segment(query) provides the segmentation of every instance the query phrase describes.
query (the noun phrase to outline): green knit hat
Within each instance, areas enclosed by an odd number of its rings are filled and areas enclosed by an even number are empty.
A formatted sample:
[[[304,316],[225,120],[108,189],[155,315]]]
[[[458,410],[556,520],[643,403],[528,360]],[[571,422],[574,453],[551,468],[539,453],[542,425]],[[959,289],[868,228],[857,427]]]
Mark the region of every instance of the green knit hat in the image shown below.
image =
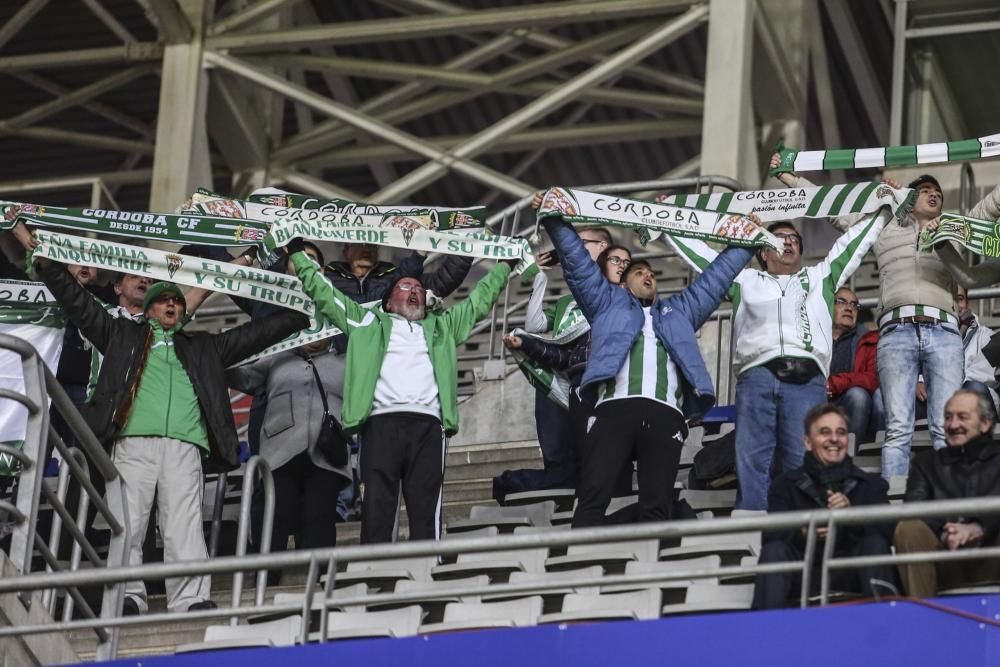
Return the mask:
[[[164,281],[155,283],[147,289],[143,302],[143,312],[145,313],[153,302],[165,294],[171,294],[177,297],[186,310],[186,301],[183,292],[176,284]]]

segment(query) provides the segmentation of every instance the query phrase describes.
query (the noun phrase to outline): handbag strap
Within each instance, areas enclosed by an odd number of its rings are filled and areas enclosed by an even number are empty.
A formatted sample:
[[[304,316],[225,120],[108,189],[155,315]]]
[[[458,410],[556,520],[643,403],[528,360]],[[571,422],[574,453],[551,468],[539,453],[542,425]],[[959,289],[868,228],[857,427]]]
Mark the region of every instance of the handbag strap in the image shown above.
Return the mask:
[[[324,417],[329,416],[328,402],[324,386],[321,380],[316,366],[311,357],[305,359],[312,370],[315,380],[319,390],[324,412]]]

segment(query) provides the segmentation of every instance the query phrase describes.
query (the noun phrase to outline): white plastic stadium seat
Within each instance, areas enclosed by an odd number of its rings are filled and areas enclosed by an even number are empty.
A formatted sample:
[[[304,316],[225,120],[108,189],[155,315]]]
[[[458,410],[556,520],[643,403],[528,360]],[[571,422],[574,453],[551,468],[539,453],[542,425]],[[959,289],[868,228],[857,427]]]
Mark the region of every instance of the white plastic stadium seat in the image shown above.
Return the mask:
[[[654,619],[659,617],[661,605],[661,591],[657,589],[646,589],[633,592],[595,595],[579,594],[569,594],[564,598],[562,612],[543,615],[538,620],[539,624],[592,621],[619,620],[633,620]]]
[[[433,568],[432,575],[435,580],[452,579],[487,574],[493,582],[506,581],[511,573],[516,571],[531,572],[544,572],[544,563],[549,551],[545,548],[536,548],[459,554],[456,563],[440,565]]]
[[[500,602],[462,603],[451,603],[446,606],[443,622],[422,625],[419,629],[420,634],[428,634],[463,630],[520,627],[534,626],[542,612],[543,601],[540,595]]]
[[[328,617],[327,639],[333,640],[344,639],[386,637],[406,637],[415,635],[420,624],[422,613],[421,606],[414,605],[396,609],[381,611],[370,611],[361,613],[351,612],[332,612]],[[310,633],[310,641],[318,641],[319,633]]]
[[[651,562],[632,561],[626,565],[625,575],[660,575],[667,577],[680,572],[688,572],[702,570],[717,570],[721,565],[721,559],[717,554],[684,560]],[[719,579],[714,578],[686,579],[663,579],[662,581],[637,584],[614,584],[601,586],[601,593],[622,592],[653,588],[659,588],[664,596],[664,603],[671,601],[684,601],[686,594],[686,590],[692,583],[717,584]]]
[[[337,572],[334,585],[338,588],[363,583],[372,588],[383,590],[391,590],[396,581],[404,579],[419,581],[429,581],[431,569],[437,564],[437,558],[433,556],[424,557],[391,559],[368,561],[352,561],[347,564],[346,572]],[[328,575],[324,575],[321,579],[323,583]]]
[[[243,648],[282,646],[294,645],[301,629],[301,615],[293,615],[269,622],[238,626],[218,625],[208,626],[205,630],[204,641],[177,646],[174,650],[176,654]]]
[[[723,514],[729,514],[734,507],[736,499],[736,490],[694,490],[686,489],[680,492],[680,498],[687,501],[695,512],[706,510],[712,510],[716,515]]]
[[[749,610],[751,606],[754,588],[753,584],[726,585],[692,584],[689,588],[684,602],[664,605],[661,611],[662,615],[676,615],[683,614]]]
[[[604,574],[603,568],[598,565],[578,569],[555,572],[512,572],[508,583],[515,584],[555,584],[560,582],[590,578],[601,578]],[[545,603],[545,608],[556,610],[561,608],[562,598],[568,593],[584,593],[597,594],[600,590],[596,584],[592,586],[565,586],[533,593],[542,596]],[[483,596],[483,601],[498,601],[530,596],[532,593],[504,593],[488,594]]]
[[[557,511],[566,511],[572,509],[575,497],[575,490],[571,488],[563,489],[546,489],[508,494],[504,497],[504,506],[528,505],[540,502],[551,500],[555,502]]]
[[[578,568],[593,565],[600,565],[609,573],[622,573],[628,561],[656,561],[660,543],[656,539],[625,542],[572,545],[568,547],[566,555],[547,558],[545,565],[546,570],[552,571]]]

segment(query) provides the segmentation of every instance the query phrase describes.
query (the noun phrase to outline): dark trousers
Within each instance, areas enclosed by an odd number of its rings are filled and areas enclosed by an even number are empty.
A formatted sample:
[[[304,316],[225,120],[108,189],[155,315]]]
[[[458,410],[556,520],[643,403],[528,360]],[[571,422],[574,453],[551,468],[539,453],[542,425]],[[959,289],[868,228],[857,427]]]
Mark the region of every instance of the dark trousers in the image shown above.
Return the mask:
[[[578,504],[572,523],[573,528],[604,525],[605,513],[624,465],[629,462],[634,449],[637,459],[639,494],[639,521],[669,520],[672,515],[673,491],[681,450],[687,431],[684,419],[680,412],[659,402],[643,398],[629,398],[610,401],[597,406],[588,422],[590,426],[584,444],[581,473],[577,490]]]
[[[317,467],[311,460],[307,452],[302,452],[272,472],[275,488],[275,509],[272,527],[271,552],[286,551],[289,536],[295,535],[295,549],[306,549],[336,546],[336,504],[339,491],[348,481],[334,472]],[[252,527],[254,544],[260,549],[263,518],[263,486],[259,484],[254,493],[252,508]]]
[[[546,396],[544,392],[536,390],[535,405],[536,428],[543,460],[544,476],[540,488],[571,488],[575,485],[577,463],[574,454],[574,443],[572,439],[569,413]]]
[[[801,573],[781,573],[779,574],[759,575],[756,580],[753,603],[753,609],[774,609],[789,606],[789,600],[801,592]],[[896,581],[894,567],[887,565],[864,568],[841,570],[831,570],[830,588],[837,591],[858,593],[869,598],[874,596],[871,580],[876,579],[892,583]],[[836,557],[888,555],[891,548],[886,538],[878,534],[868,534],[836,550]],[[804,554],[801,548],[785,540],[773,540],[763,544],[759,560],[759,564],[796,561],[802,561]],[[810,593],[817,594],[820,589],[820,577],[819,558],[814,561],[811,577]],[[821,540],[817,545],[817,556],[821,556],[823,545]]]
[[[440,538],[442,490],[447,441],[440,419],[422,414],[401,412],[374,416],[367,419],[362,428],[360,463],[363,494],[361,543],[391,542],[401,482],[409,523],[410,540],[435,539]]]

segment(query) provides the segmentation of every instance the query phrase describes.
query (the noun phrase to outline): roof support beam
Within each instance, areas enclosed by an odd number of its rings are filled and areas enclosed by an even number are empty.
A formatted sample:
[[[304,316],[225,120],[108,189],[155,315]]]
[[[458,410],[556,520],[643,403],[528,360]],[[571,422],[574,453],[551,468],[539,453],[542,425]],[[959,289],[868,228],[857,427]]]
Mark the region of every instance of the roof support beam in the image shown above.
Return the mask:
[[[48,3],[48,0],[28,0],[0,29],[0,48],[4,45],[33,17]]]
[[[286,7],[302,1],[300,0],[258,0],[257,2],[226,17],[215,22],[207,31],[207,35],[217,35],[242,28],[268,17]]]
[[[79,106],[94,114],[132,131],[144,138],[152,142],[155,133],[152,127],[137,119],[102,103],[89,100],[81,102]],[[56,97],[68,95],[73,92],[68,88],[37,75],[27,72],[16,71],[8,73],[12,77],[46,92]]]
[[[123,62],[157,61],[163,57],[164,46],[160,43],[140,42],[116,46],[54,52],[5,57],[0,57],[0,72],[5,72],[53,68],[74,67],[109,64],[119,64]]]
[[[134,153],[153,154],[153,145],[146,142],[108,137],[102,134],[92,134],[69,131],[47,127],[28,127],[11,131],[11,135],[52,142],[72,144],[96,149]]]
[[[759,182],[759,167],[757,157],[754,124],[753,88],[751,84],[754,26],[753,14],[756,10],[756,0],[711,0],[706,67],[706,89],[701,150],[701,173],[705,175],[720,175],[734,178],[750,188]]]
[[[0,133],[7,132],[32,125],[45,118],[82,103],[125,85],[155,70],[155,66],[149,65],[139,65],[116,73],[45,103],[28,110],[16,116],[0,121]]]
[[[52,177],[41,179],[5,181],[0,182],[0,193],[10,193],[54,190],[90,186],[96,181],[111,185],[135,184],[148,182],[152,175],[152,169],[141,169],[113,172],[95,173],[84,175],[71,175]]]
[[[524,130],[506,135],[503,139],[483,153],[516,152],[574,146],[582,142],[590,145],[682,137],[699,136],[702,130],[701,119],[630,121],[580,124]],[[365,146],[353,146],[326,153],[298,163],[299,167],[335,168],[364,165],[372,161],[402,161],[414,159],[415,155],[411,152],[387,143]],[[451,135],[424,139],[441,150],[446,151],[470,139],[470,135]]]
[[[626,74],[647,82],[690,95],[701,97],[704,93],[704,84],[690,78],[665,72],[650,66],[638,64],[628,69]],[[463,13],[463,8],[442,0],[390,0],[382,4],[390,4],[401,10],[432,12],[447,14]],[[564,49],[572,45],[571,41],[543,31],[519,28],[509,33],[528,43],[547,49]],[[606,56],[602,54],[594,54],[586,56],[585,61],[594,64],[601,62]]]
[[[626,68],[686,34],[708,18],[708,9],[703,6],[698,6],[657,28],[641,39],[626,47],[604,61],[542,96],[451,150],[448,157],[463,159],[472,157],[483,152],[502,140],[504,136],[528,126],[554,110],[577,98],[583,92],[620,73]],[[448,170],[448,161],[433,161],[410,173],[372,196],[371,200],[376,203],[393,200],[406,196],[443,176]]]
[[[181,17],[187,26],[194,26],[190,42],[169,44],[165,49],[162,68],[156,140],[149,211],[171,211],[187,198],[196,187],[212,183],[206,123],[207,74],[203,67],[202,17],[208,0],[183,0],[185,16]],[[159,16],[163,11],[164,1],[152,3]],[[171,30],[164,25],[163,30]]]
[[[480,31],[492,32],[519,27],[537,27],[582,22],[601,22],[613,19],[671,14],[692,4],[692,0],[617,0],[610,2],[603,0],[573,0],[497,9],[473,10],[447,15],[435,15],[338,23],[258,33],[216,35],[207,40],[207,46],[215,51],[248,52],[285,51],[315,44],[333,46],[345,44],[414,39]]]
[[[519,84],[505,84],[503,74],[498,76],[472,72],[447,72],[435,67],[405,63],[393,63],[368,59],[334,56],[322,56],[306,54],[284,54],[262,58],[253,58],[252,62],[270,65],[300,66],[307,70],[322,72],[336,71],[351,76],[398,81],[418,81],[429,84],[475,90],[480,93],[497,92],[536,98],[562,86],[561,82],[542,80]],[[580,93],[579,99],[598,103],[701,116],[703,106],[701,102],[687,97],[680,97],[661,94],[612,88],[596,88]],[[520,70],[533,73],[536,68],[532,62],[527,62],[532,68]]]
[[[100,21],[124,43],[132,43],[137,41],[131,33],[106,9],[100,4],[99,0],[81,0]]]
[[[338,198],[358,202],[365,200],[363,195],[292,169],[276,169],[271,172],[271,181],[295,188],[297,192],[331,199]]]
[[[421,139],[334,101],[231,57],[212,52],[205,52],[206,63],[222,68],[294,100],[299,101],[321,112],[332,116],[369,134],[383,139],[435,161],[441,160],[456,170],[488,186],[500,188],[517,197],[524,197],[532,191],[531,187],[492,169],[470,162],[456,159]]]
[[[877,137],[881,140],[888,140],[890,128],[888,103],[876,76],[870,60],[866,55],[865,47],[857,27],[844,0],[830,0],[823,4],[832,23],[836,37],[842,48],[850,70],[852,78],[856,85],[867,115],[871,121]]]
[[[143,3],[156,17],[160,34],[164,41],[169,44],[177,44],[189,42],[192,38],[193,28],[176,0],[143,0]]]

